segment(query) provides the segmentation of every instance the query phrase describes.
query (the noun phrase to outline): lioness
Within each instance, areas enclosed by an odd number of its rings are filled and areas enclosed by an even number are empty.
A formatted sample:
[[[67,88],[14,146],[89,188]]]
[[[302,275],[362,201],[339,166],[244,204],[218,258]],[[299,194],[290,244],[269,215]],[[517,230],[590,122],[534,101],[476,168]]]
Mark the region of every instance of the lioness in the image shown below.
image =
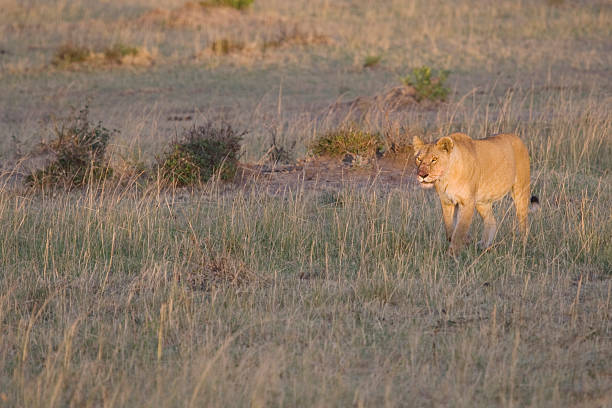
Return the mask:
[[[462,133],[457,133],[441,138],[434,143],[426,144],[415,135],[413,142],[417,171],[417,180],[423,188],[435,187],[441,203],[447,238],[450,242],[449,252],[456,255],[462,247],[476,209],[484,221],[485,226],[481,243],[485,248],[490,246],[496,233],[496,222],[492,209],[492,203],[501,199],[510,191],[515,205],[520,231],[525,239],[527,234],[527,218],[530,201],[530,173],[529,155],[526,147],[517,135],[505,134],[497,135],[480,140],[475,140]],[[531,200],[535,205],[538,200],[534,195]]]

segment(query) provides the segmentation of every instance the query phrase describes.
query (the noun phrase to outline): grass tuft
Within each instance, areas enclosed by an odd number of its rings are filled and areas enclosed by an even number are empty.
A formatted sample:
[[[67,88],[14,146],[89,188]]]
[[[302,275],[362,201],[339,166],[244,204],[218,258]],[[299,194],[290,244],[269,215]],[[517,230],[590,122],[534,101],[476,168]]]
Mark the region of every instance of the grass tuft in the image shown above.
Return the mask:
[[[144,49],[121,43],[117,43],[106,48],[101,52],[95,52],[87,47],[75,46],[71,44],[66,44],[59,47],[56,52],[51,62],[53,66],[64,69],[84,65],[90,67],[101,66],[124,65],[149,65],[152,60],[152,56]]]
[[[367,55],[364,60],[363,68],[370,68],[374,67],[378,65],[382,59],[382,56],[378,55]]]
[[[255,0],[207,0],[205,1],[200,1],[199,4],[204,7],[228,7],[237,9],[242,10],[248,8]]]
[[[237,287],[250,283],[256,280],[256,274],[243,262],[226,252],[207,250],[209,245],[206,245],[204,250],[199,243],[195,243],[196,247],[195,250],[197,259],[193,263],[194,267],[189,269],[185,272],[180,273],[179,280],[184,283],[193,290],[201,290],[206,291],[216,287],[226,286]]]
[[[90,57],[92,53],[90,49],[86,47],[82,46],[78,46],[71,44],[64,44],[59,47],[55,53],[51,63],[55,66],[60,67],[65,67],[77,63],[81,63],[87,61]]]
[[[329,131],[316,139],[310,146],[310,151],[317,156],[323,156],[338,157],[347,154],[368,157],[373,157],[383,146],[383,141],[380,133],[372,133],[361,130],[351,126],[352,127],[344,127]]]
[[[214,55],[226,55],[243,50],[245,47],[245,43],[226,38],[223,38],[212,41],[210,45],[210,49]]]
[[[203,126],[195,126],[184,133],[183,139],[172,143],[168,152],[159,160],[159,173],[161,180],[166,184],[177,186],[184,186],[195,185],[209,180],[218,171],[220,179],[226,181],[232,180],[236,174],[240,149],[240,143],[246,132],[238,132],[227,124],[217,127],[210,122]]]
[[[135,47],[120,43],[117,43],[112,46],[105,49],[104,52],[104,56],[107,61],[112,62],[119,64],[121,63],[123,58],[129,56],[137,56],[139,53],[139,49]]]

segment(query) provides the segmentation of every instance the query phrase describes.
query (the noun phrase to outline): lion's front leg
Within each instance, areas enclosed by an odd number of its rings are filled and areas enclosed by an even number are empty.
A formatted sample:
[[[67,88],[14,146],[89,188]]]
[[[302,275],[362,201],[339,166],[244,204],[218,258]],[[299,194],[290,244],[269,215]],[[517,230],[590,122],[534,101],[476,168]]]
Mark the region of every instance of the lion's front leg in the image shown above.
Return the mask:
[[[457,224],[451,238],[451,242],[449,250],[453,255],[457,254],[461,249],[466,239],[467,234],[472,221],[475,205],[473,201],[466,202],[458,204],[458,215]]]
[[[454,222],[455,209],[456,205],[450,202],[445,202],[441,201],[443,220],[445,225],[446,235],[447,240],[450,242],[455,227]]]

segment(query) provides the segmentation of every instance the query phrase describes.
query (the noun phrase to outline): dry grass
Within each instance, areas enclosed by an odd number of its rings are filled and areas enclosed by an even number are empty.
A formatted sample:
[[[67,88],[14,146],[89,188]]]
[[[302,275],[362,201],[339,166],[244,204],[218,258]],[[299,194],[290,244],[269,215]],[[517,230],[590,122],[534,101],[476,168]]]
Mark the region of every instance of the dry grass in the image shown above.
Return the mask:
[[[251,57],[228,54],[195,59],[215,39],[265,38],[266,26],[226,28],[132,24],[152,9],[179,10],[185,2],[169,0],[118,2],[6,1],[0,20],[0,126],[0,264],[0,405],[29,407],[48,406],[483,406],[612,406],[610,364],[612,357],[612,213],[612,138],[610,67],[611,9],[603,3],[494,2],[390,1],[379,7],[353,0],[296,2],[257,0],[244,13],[252,19],[271,17],[302,24],[334,39],[331,44],[275,48]],[[228,186],[212,183],[197,191],[165,190],[153,182],[134,188],[108,180],[68,194],[28,192],[21,187],[19,151],[28,151],[51,119],[91,96],[91,116],[122,132],[109,142],[108,157],[133,169],[160,153],[181,127],[227,119],[234,127],[248,129],[244,160],[258,161],[271,145],[294,146],[298,158],[323,131],[341,125],[344,118],[328,114],[330,105],[381,95],[412,68],[425,65],[451,70],[448,103],[436,107],[410,106],[398,112],[378,108],[365,113],[357,125],[365,131],[391,135],[404,150],[406,132],[415,132],[427,139],[459,130],[476,137],[502,131],[519,133],[532,155],[534,192],[541,198],[541,210],[531,215],[531,234],[525,247],[515,232],[510,199],[496,207],[501,226],[492,249],[482,254],[473,242],[457,261],[448,258],[436,195],[383,183],[320,182],[303,177],[272,193],[261,184]],[[133,70],[48,70],[54,51],[66,42],[102,50],[107,44],[138,44],[160,53],[155,65]],[[382,55],[376,69],[363,69],[366,55]],[[476,222],[472,236],[483,226]]]

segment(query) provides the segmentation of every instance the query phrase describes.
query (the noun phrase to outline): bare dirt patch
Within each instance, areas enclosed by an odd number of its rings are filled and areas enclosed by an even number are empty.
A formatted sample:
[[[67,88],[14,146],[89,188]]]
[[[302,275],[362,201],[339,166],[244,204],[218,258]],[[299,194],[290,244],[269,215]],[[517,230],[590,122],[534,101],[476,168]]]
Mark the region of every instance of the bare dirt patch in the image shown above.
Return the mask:
[[[301,160],[294,164],[284,165],[256,164],[243,164],[237,177],[237,182],[242,185],[249,186],[256,184],[264,188],[273,194],[288,189],[306,188],[316,190],[336,189],[347,184],[360,188],[376,185],[384,188],[404,188],[413,189],[417,186],[413,179],[412,174],[414,168],[410,154],[403,152],[401,153],[389,153],[381,157],[372,158],[365,164],[353,162],[340,158],[318,157]]]
[[[324,111],[322,116],[328,118],[334,118],[342,122],[361,121],[373,115],[383,114],[384,115],[402,112],[417,107],[425,109],[434,109],[441,103],[428,100],[417,101],[417,92],[414,87],[406,85],[401,85],[390,89],[377,95],[369,96],[360,96],[352,100],[341,102],[335,102]]]

